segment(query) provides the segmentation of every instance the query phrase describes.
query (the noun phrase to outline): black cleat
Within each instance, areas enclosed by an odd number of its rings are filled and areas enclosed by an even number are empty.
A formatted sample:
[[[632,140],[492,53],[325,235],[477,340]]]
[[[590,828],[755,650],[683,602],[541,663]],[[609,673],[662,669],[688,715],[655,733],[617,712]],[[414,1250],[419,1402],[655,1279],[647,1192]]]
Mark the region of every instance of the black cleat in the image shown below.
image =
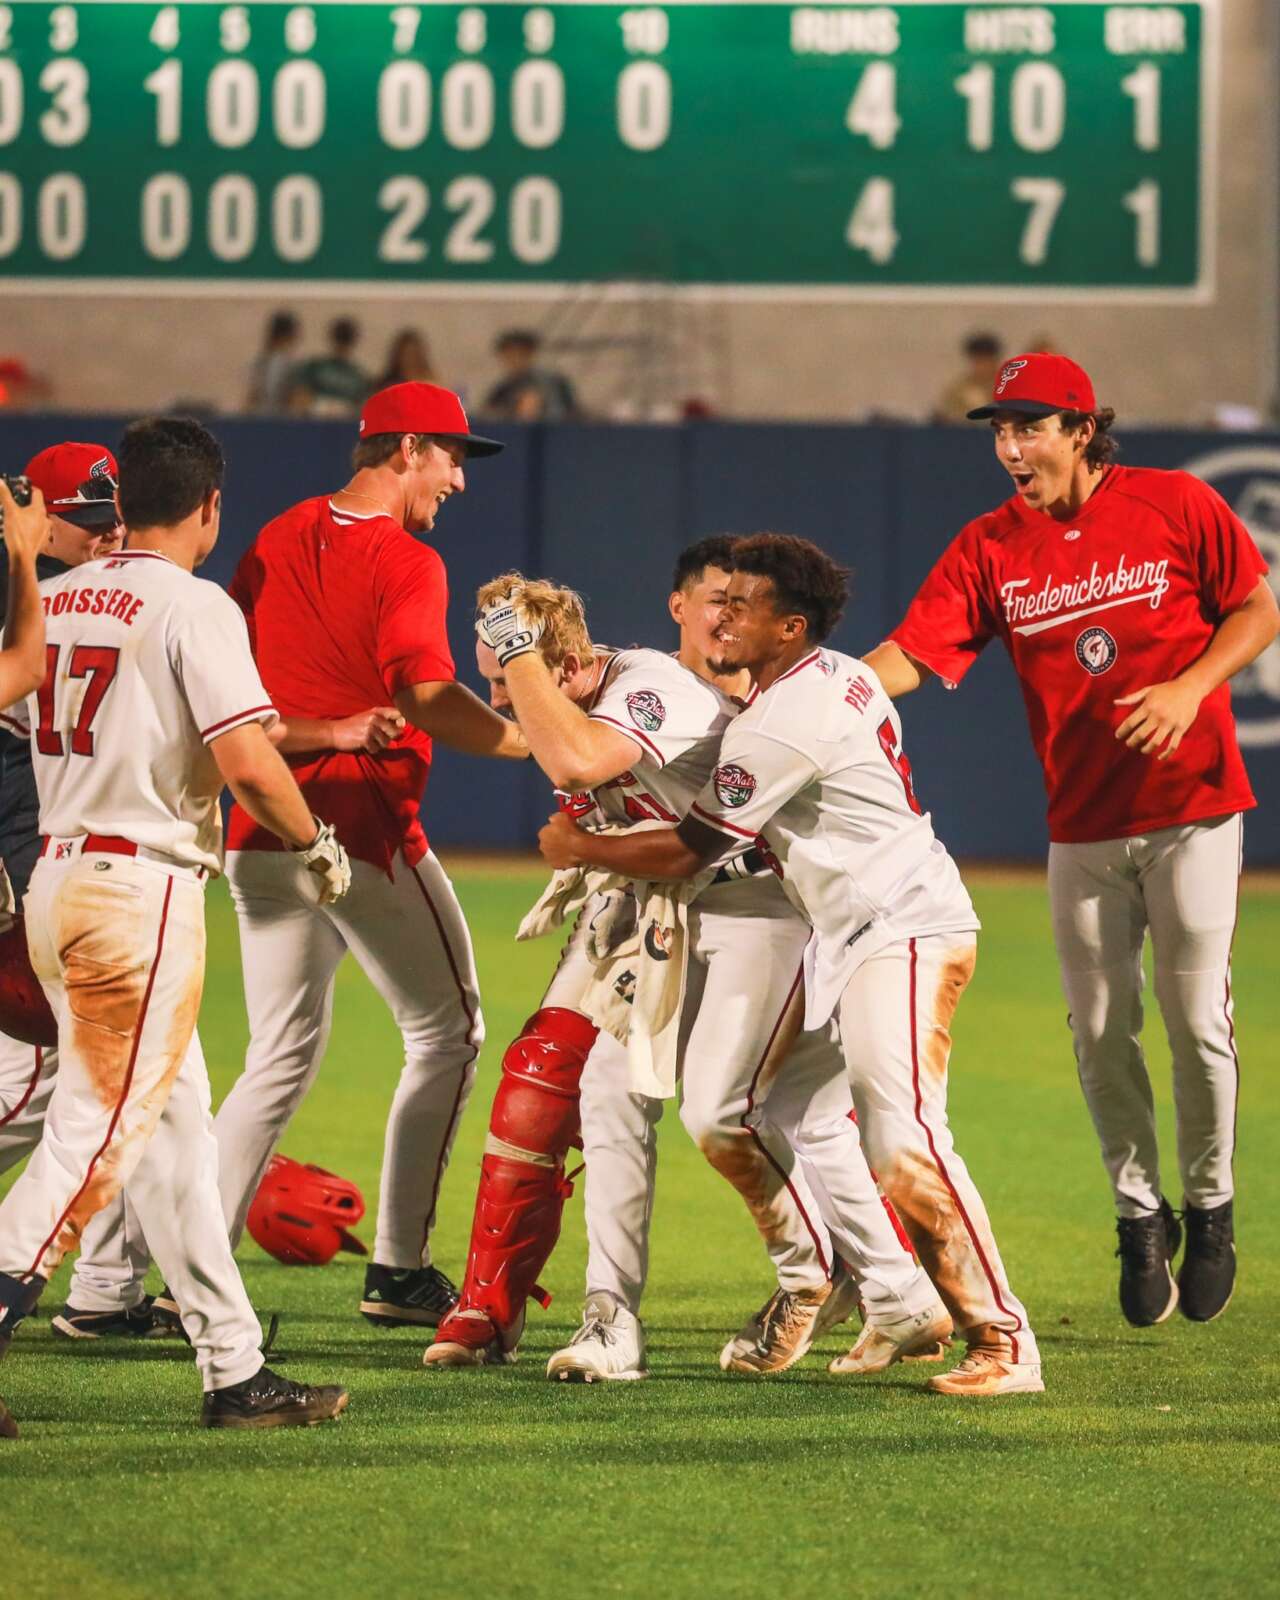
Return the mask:
[[[52,1333],[64,1339],[143,1338],[163,1337],[168,1329],[154,1311],[152,1297],[146,1296],[135,1308],[102,1313],[80,1310],[67,1303],[51,1322]]]
[[[434,1266],[414,1269],[395,1269],[373,1263],[367,1267],[360,1311],[372,1324],[384,1327],[407,1326],[436,1326],[458,1302],[460,1292],[444,1273]]]
[[[190,1340],[184,1328],[177,1302],[166,1283],[159,1295],[153,1298],[151,1309],[157,1337],[177,1337],[190,1345]]]
[[[264,1428],[278,1426],[310,1426],[336,1417],[347,1407],[348,1390],[340,1386],[311,1386],[292,1382],[263,1366],[253,1377],[230,1387],[205,1393],[200,1420],[203,1427]]]
[[[1119,1295],[1122,1312],[1131,1325],[1142,1327],[1159,1324],[1170,1316],[1178,1303],[1179,1289],[1171,1270],[1171,1262],[1181,1243],[1181,1229],[1176,1215],[1166,1201],[1162,1199],[1159,1212],[1138,1218],[1117,1220],[1119,1243],[1116,1253],[1121,1259]]]
[[[1229,1200],[1216,1208],[1204,1209],[1185,1203],[1187,1246],[1177,1280],[1180,1296],[1180,1309],[1186,1318],[1199,1322],[1210,1322],[1225,1310],[1232,1296],[1236,1269],[1236,1257],[1233,1228],[1233,1202]]]

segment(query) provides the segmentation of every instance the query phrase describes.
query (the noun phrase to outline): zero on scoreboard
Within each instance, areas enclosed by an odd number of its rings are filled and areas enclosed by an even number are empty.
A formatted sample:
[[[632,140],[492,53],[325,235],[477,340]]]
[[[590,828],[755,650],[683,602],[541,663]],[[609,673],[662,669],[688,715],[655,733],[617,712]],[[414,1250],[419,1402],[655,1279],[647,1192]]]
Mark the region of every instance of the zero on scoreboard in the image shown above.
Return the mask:
[[[1203,297],[1210,283],[1217,0],[1138,4],[1083,0],[1028,4],[903,0],[895,4],[790,4],[767,0],[618,5],[594,1],[400,4],[110,0],[0,2],[0,285],[178,288],[353,283],[435,290],[646,280],[732,293],[886,294],[991,292]]]

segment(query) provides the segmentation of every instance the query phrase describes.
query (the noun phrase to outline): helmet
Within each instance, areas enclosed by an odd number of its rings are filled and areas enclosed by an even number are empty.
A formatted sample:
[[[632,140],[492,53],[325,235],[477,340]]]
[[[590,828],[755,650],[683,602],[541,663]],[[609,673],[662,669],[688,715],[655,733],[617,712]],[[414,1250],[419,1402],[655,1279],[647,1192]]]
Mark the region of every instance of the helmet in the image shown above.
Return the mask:
[[[49,1048],[57,1046],[57,1025],[42,988],[31,966],[22,913],[16,913],[9,928],[0,934],[0,1032],[25,1044]]]
[[[247,1215],[247,1228],[254,1241],[269,1254],[286,1265],[323,1265],[341,1250],[360,1255],[368,1254],[365,1245],[346,1229],[361,1220],[366,1206],[357,1185],[313,1164],[303,1164],[279,1154],[271,1157]]]

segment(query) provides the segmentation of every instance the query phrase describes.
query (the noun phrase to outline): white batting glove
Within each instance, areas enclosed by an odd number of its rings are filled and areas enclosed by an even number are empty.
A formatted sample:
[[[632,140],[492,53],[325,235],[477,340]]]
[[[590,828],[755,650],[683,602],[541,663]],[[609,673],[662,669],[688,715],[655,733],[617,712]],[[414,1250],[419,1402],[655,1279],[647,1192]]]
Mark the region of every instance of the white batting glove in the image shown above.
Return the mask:
[[[634,893],[630,889],[608,891],[594,897],[584,909],[584,915],[588,916],[586,939],[588,953],[597,961],[607,960],[624,942],[635,934],[637,923],[637,907]]]
[[[479,615],[476,626],[477,636],[494,650],[500,666],[520,655],[533,652],[542,633],[542,623],[525,615],[520,609],[515,594],[493,604]]]
[[[320,882],[320,904],[329,904],[344,896],[351,886],[351,867],[346,851],[336,836],[333,826],[315,819],[318,831],[311,844],[304,848],[294,848],[293,853]]]

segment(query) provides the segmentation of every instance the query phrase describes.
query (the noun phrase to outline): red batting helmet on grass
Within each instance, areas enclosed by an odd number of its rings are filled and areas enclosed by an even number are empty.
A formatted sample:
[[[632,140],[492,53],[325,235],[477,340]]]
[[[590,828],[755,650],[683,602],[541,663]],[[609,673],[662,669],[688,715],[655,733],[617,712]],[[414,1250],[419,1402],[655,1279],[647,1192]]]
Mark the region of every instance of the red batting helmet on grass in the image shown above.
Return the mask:
[[[9,928],[0,934],[0,1033],[29,1045],[51,1048],[57,1045],[57,1025],[41,985],[30,964],[23,914],[16,913]]]
[[[325,1265],[340,1251],[366,1256],[367,1248],[347,1228],[362,1219],[366,1207],[358,1186],[315,1165],[301,1163],[277,1154],[269,1163],[247,1214],[247,1228],[252,1238],[268,1253],[286,1265]]]

